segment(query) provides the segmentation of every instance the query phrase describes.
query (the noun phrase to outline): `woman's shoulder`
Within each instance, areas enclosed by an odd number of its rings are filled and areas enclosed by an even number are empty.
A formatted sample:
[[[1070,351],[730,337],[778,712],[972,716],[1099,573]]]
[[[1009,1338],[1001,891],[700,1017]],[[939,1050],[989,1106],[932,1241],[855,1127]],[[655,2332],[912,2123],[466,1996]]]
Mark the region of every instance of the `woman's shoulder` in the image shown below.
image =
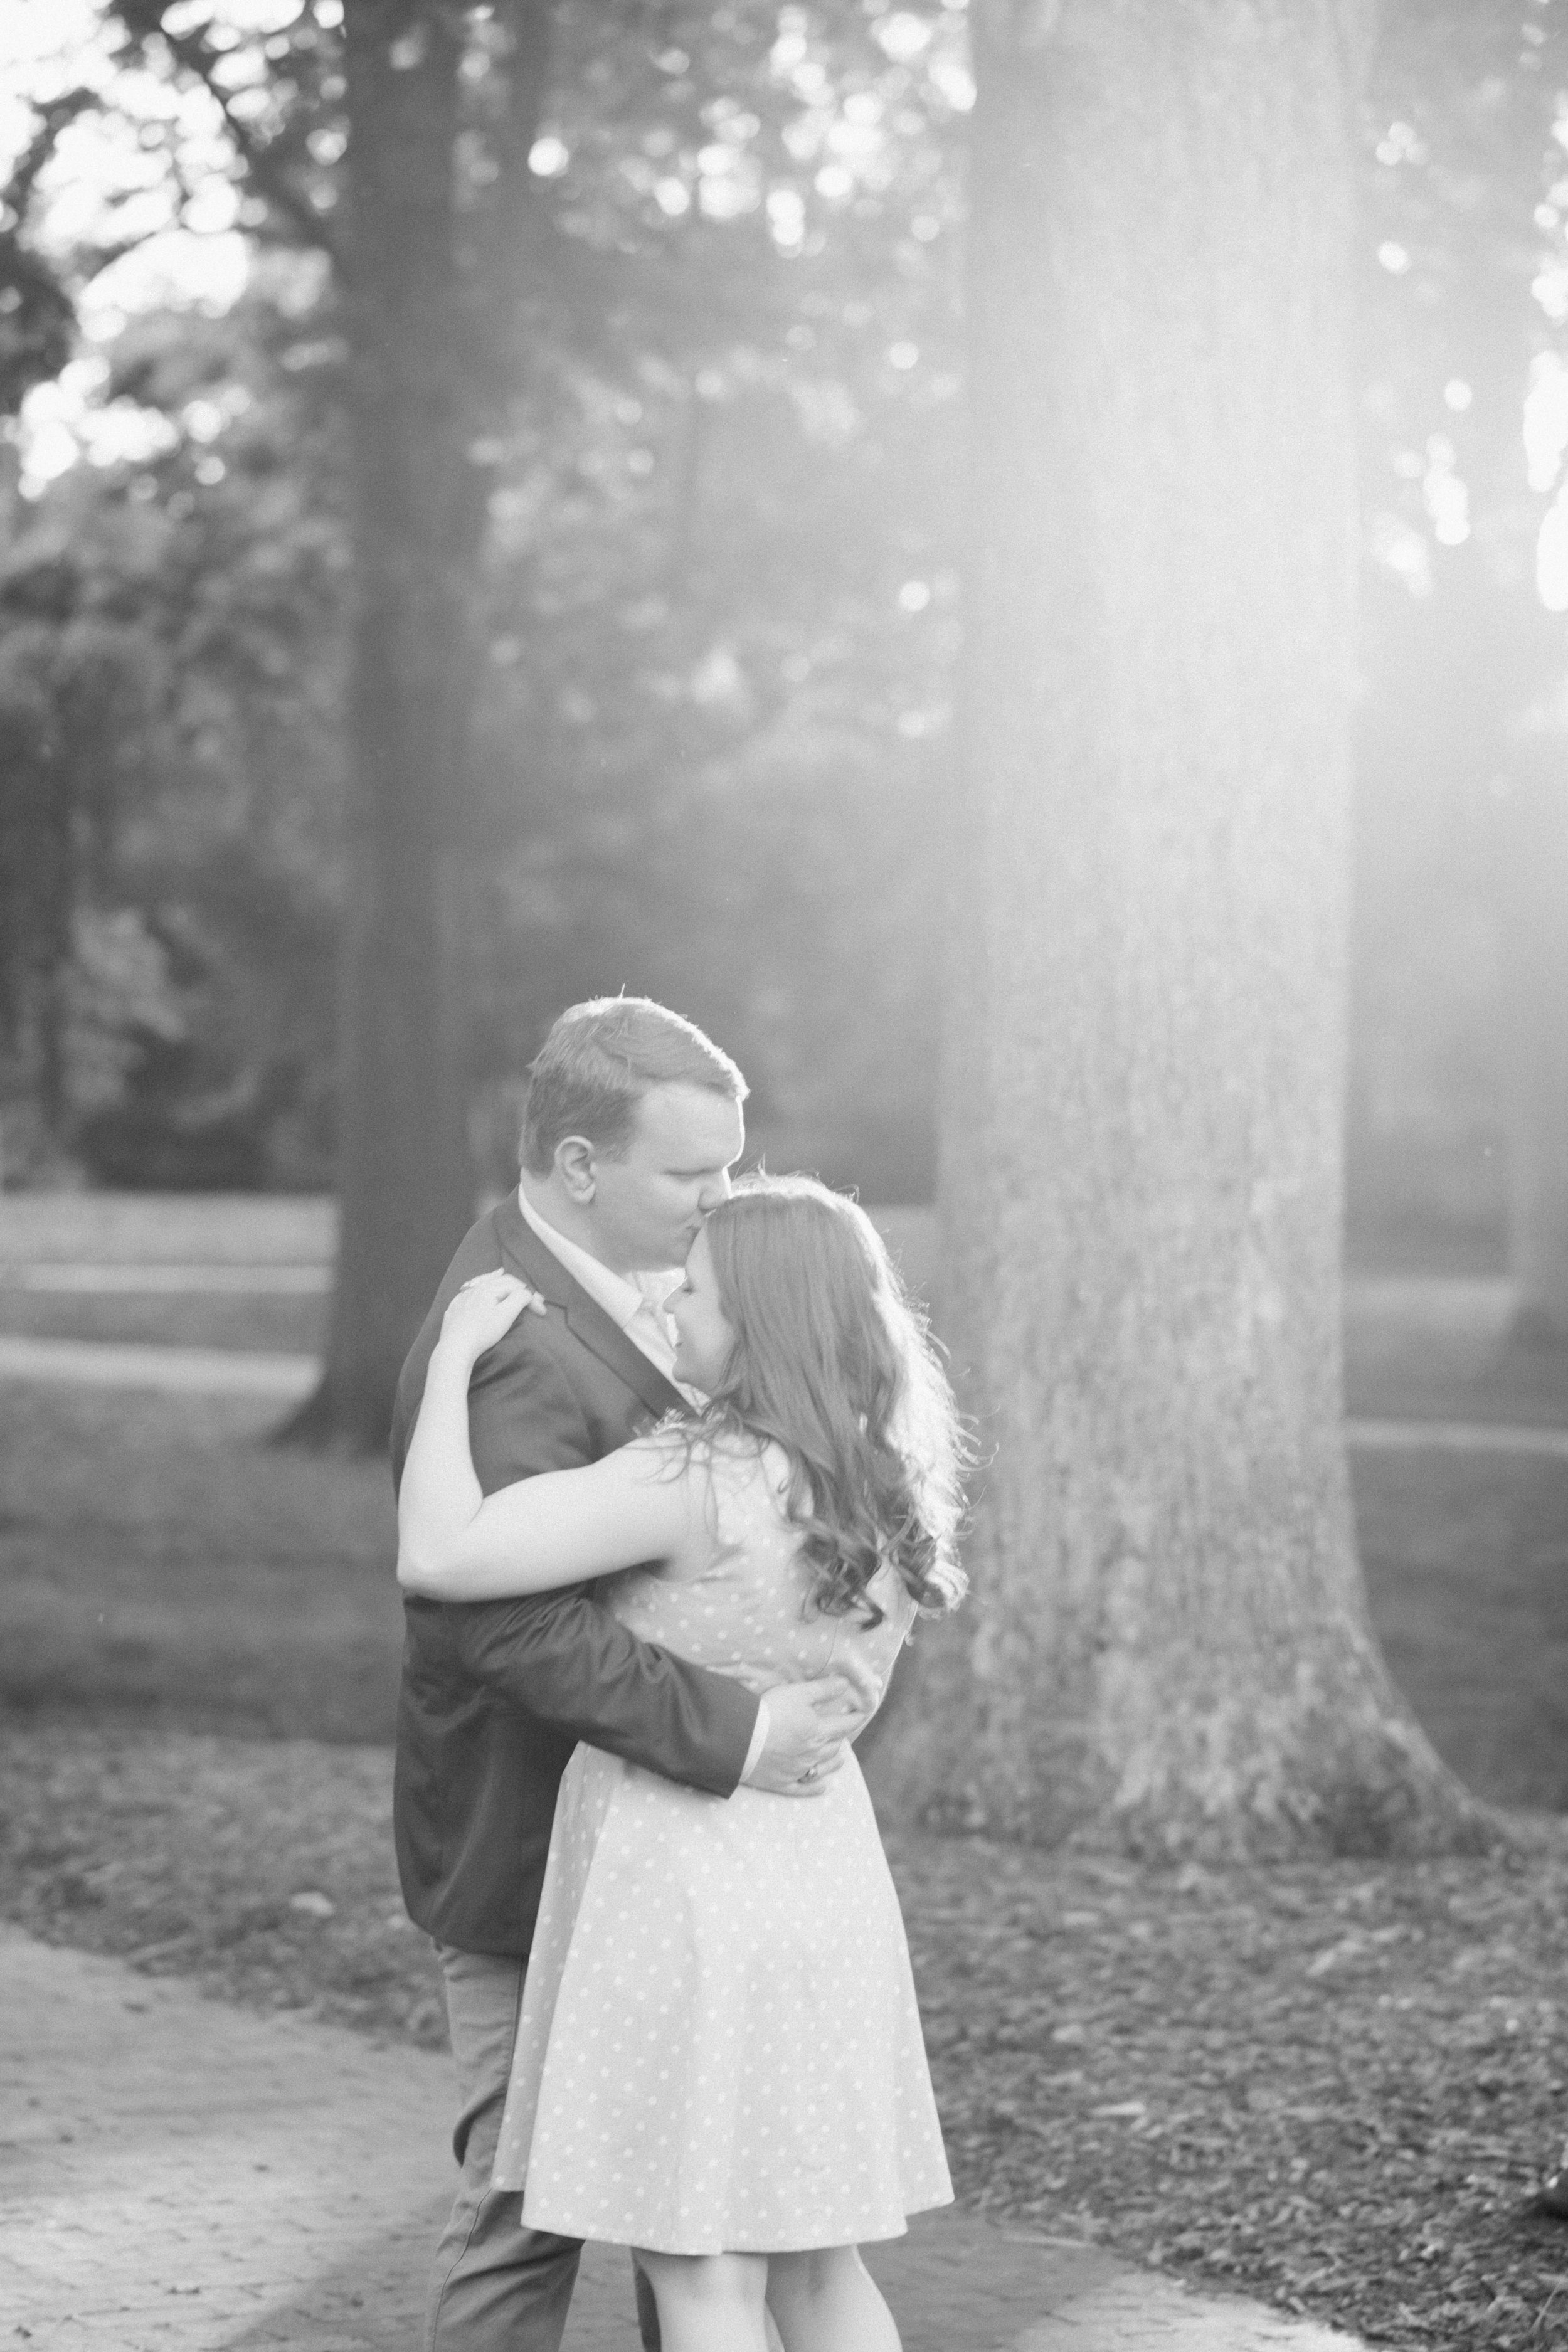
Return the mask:
[[[689,1444],[708,1502],[709,1515],[716,1536],[723,1544],[755,1537],[764,1526],[782,1528],[788,1519],[789,1457],[783,1446],[746,1430],[721,1424],[691,1431]]]
[[[782,1447],[768,1446],[744,1431],[673,1417],[645,1431],[621,1449],[621,1459],[633,1477],[664,1478],[680,1486],[712,1511],[723,1513],[735,1507],[769,1507],[776,1493],[780,1509],[788,1477],[787,1461]]]
[[[707,1479],[716,1472],[729,1476],[743,1475],[748,1463],[754,1465],[758,1456],[758,1445],[743,1433],[673,1413],[638,1433],[620,1451],[628,1460],[646,1465],[649,1469],[663,1468],[678,1475],[691,1472]]]
[[[728,1491],[745,1500],[755,1509],[781,1519],[788,1517],[788,1499],[795,1465],[785,1446],[776,1440],[739,1431],[728,1436],[715,1462],[715,1475]]]
[[[754,1480],[765,1463],[775,1477],[787,1476],[787,1455],[783,1446],[726,1419],[706,1414],[694,1420],[673,1413],[633,1441],[654,1457],[667,1458],[683,1465],[689,1462],[700,1466],[705,1475],[717,1475],[731,1482]]]

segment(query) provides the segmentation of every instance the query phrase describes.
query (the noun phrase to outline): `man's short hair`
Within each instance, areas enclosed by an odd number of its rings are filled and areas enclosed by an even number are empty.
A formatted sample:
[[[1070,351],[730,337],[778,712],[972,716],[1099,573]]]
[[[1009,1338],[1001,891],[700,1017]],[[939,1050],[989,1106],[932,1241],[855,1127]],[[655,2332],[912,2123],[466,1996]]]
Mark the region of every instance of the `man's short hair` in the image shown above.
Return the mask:
[[[749,1092],[740,1067],[692,1023],[652,1000],[633,995],[595,999],[568,1008],[556,1019],[531,1066],[520,1148],[523,1169],[539,1176],[550,1172],[559,1143],[574,1135],[584,1139],[607,1158],[621,1157],[630,1141],[638,1105],[650,1088],[671,1082],[700,1087],[739,1105]]]

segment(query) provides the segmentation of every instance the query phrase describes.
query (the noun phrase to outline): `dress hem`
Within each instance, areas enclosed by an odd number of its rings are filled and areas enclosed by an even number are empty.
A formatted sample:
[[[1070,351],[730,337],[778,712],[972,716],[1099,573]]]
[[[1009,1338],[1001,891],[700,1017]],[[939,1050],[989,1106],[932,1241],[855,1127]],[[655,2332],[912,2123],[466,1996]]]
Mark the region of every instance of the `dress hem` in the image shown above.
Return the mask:
[[[910,2218],[954,2204],[954,2194],[951,2190],[945,2195],[926,2200],[907,2209],[904,2218],[896,2227],[876,2224],[804,2245],[796,2239],[763,2243],[753,2237],[743,2243],[658,2244],[647,2236],[628,2235],[578,2220],[543,2219],[524,2210],[520,2218],[521,2226],[595,2243],[632,2247],[650,2252],[695,2257],[729,2253],[774,2254],[826,2251],[833,2247],[889,2242],[907,2235]]]

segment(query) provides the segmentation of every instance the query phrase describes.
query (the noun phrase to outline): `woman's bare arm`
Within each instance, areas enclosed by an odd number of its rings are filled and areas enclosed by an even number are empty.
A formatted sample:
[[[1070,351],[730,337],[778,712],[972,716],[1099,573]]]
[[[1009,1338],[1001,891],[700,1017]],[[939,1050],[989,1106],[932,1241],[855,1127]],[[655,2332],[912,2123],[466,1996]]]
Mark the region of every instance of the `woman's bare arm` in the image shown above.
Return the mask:
[[[447,1601],[484,1601],[544,1591],[674,1553],[691,1529],[694,1477],[658,1440],[641,1440],[587,1467],[540,1474],[485,1497],[474,1469],[468,1437],[468,1391],[474,1363],[507,1329],[531,1297],[522,1284],[498,1273],[454,1297],[430,1360],[423,1399],[405,1466],[398,1499],[398,1580],[405,1590]]]

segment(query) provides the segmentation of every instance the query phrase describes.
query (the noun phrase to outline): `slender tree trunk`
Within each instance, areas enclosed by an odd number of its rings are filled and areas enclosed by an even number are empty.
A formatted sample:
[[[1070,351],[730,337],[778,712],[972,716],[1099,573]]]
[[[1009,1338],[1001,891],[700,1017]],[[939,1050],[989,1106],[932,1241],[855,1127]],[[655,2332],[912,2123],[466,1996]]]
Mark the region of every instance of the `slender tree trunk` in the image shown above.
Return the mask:
[[[1559,1342],[1568,1340],[1568,751],[1560,733],[1544,728],[1517,741],[1510,759],[1510,792],[1503,809],[1501,960],[1507,1095],[1510,1265],[1518,1294],[1518,1323],[1522,1335]]]
[[[974,476],[958,966],[946,1054],[941,1206],[947,1275],[941,1315],[987,1456],[968,1551],[971,1604],[923,1653],[923,1704],[904,1709],[881,1769],[938,1820],[1049,1841],[1078,1833],[1158,1853],[1410,1850],[1482,1834],[1482,1822],[1391,1689],[1369,1628],[1355,1554],[1342,1444],[1339,1325],[1352,445],[1347,343],[1353,8],[1311,0],[994,0],[979,11],[971,259]]]
[[[350,692],[349,895],[341,1003],[339,1255],[323,1382],[288,1433],[367,1450],[384,1443],[398,1367],[473,1205],[466,1129],[465,1044],[452,905],[465,827],[468,648],[484,478],[470,463],[466,365],[470,340],[458,263],[454,178],[461,28],[457,13],[434,0],[347,0],[344,28],[351,137],[346,293],[351,350],[348,408],[354,575]]]

